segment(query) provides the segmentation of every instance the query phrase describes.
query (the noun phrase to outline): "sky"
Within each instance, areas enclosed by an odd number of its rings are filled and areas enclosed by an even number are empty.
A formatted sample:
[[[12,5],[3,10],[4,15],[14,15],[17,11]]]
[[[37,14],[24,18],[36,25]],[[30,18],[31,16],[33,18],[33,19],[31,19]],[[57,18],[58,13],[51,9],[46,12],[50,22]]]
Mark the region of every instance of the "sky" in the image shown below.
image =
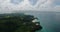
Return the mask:
[[[3,13],[6,12],[19,11],[17,10],[22,11],[30,11],[28,10],[37,11],[60,11],[60,0],[0,0],[0,13],[3,12]]]

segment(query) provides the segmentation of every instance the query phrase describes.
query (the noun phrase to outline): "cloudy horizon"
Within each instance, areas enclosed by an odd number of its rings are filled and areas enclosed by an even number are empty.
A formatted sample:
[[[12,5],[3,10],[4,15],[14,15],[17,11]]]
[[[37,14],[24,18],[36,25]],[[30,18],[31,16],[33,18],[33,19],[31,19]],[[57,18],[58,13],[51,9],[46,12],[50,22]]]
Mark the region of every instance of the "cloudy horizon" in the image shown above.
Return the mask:
[[[60,0],[0,0],[0,12],[10,12],[20,10],[18,11],[23,10],[21,11],[25,10],[24,11],[28,10],[39,11],[59,11],[60,9]]]

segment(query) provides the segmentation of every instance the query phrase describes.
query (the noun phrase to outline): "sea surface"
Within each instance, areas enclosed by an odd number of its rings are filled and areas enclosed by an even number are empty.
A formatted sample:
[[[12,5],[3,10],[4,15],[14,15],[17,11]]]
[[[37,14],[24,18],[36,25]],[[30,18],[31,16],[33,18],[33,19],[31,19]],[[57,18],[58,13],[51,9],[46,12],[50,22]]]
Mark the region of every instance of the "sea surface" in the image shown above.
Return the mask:
[[[35,32],[60,32],[60,12],[25,12],[25,14],[27,14],[34,15],[36,18],[37,16],[40,22],[40,24],[43,28],[41,31],[39,30]]]

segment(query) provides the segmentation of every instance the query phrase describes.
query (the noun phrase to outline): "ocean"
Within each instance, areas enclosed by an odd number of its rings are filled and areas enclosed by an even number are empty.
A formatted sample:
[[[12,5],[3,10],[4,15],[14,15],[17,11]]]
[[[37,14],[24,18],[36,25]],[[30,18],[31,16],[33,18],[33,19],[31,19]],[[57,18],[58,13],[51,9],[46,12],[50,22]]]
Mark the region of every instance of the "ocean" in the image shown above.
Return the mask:
[[[40,22],[40,24],[43,28],[41,31],[39,30],[35,32],[60,32],[60,12],[25,12],[25,14],[27,14],[34,15],[36,18],[37,16]]]

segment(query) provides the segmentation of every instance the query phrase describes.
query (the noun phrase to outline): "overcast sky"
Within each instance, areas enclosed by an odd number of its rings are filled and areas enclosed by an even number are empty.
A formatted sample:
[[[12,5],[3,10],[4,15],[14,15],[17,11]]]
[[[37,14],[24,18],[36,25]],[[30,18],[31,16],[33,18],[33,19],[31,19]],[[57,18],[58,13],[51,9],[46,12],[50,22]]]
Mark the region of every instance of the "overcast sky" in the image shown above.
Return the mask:
[[[10,12],[18,10],[22,11],[21,10],[23,11],[24,9],[24,11],[29,10],[27,11],[31,10],[36,11],[34,10],[39,11],[60,11],[60,0],[0,0],[0,12]]]

